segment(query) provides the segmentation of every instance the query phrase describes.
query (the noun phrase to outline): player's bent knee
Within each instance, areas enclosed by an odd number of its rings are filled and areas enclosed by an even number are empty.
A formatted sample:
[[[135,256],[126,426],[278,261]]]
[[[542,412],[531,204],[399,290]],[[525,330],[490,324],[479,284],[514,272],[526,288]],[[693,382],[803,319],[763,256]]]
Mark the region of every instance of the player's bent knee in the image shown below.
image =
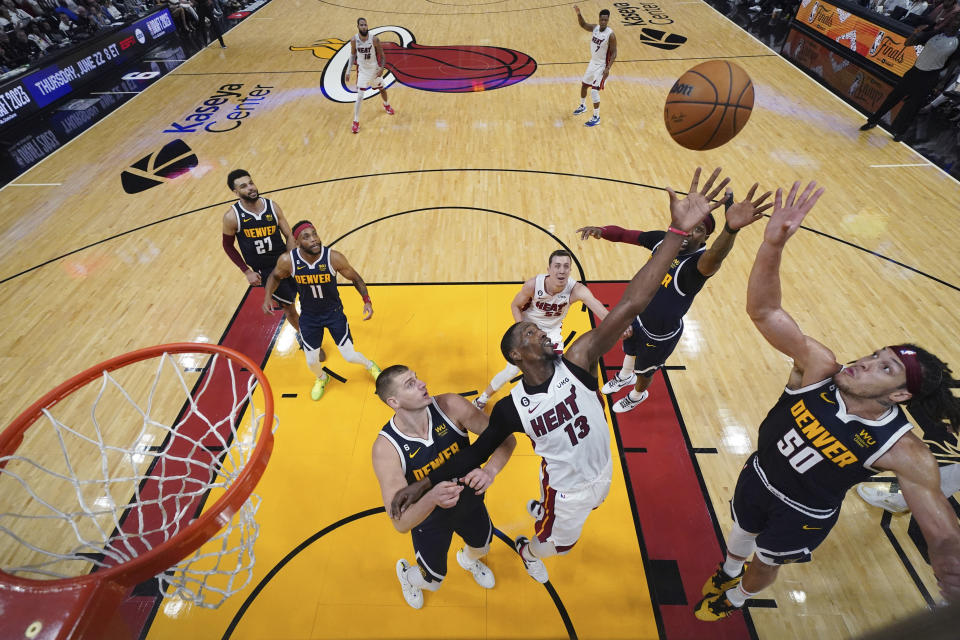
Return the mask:
[[[741,528],[738,524],[734,523],[733,528],[727,540],[727,549],[730,554],[743,558],[749,558],[756,548],[756,538],[758,534],[753,534],[748,532]]]
[[[318,348],[319,349],[305,349],[304,352],[305,356],[308,366],[316,365],[320,363],[321,361],[320,355],[322,354],[322,350]]]
[[[599,103],[600,101],[600,95],[599,91],[595,88],[594,88],[592,89],[591,90],[591,97],[594,103]]]

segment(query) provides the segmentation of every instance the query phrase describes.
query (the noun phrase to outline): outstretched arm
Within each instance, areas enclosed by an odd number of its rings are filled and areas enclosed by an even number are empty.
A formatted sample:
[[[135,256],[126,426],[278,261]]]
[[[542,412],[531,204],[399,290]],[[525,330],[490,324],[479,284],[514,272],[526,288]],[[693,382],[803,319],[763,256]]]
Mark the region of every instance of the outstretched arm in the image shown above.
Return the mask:
[[[718,271],[724,260],[733,248],[737,232],[762,217],[762,213],[773,206],[773,202],[763,203],[773,193],[768,191],[754,201],[754,197],[758,184],[754,183],[743,201],[729,206],[725,213],[726,220],[723,228],[709,249],[704,252],[698,260],[697,265],[698,271],[705,276],[712,276]],[[732,192],[728,191],[728,197],[732,200]]]
[[[576,12],[579,25],[585,30],[592,33],[593,29],[597,26],[594,24],[586,23],[583,18],[580,10],[578,6],[574,4],[574,8]]]
[[[593,294],[585,284],[578,282],[574,287],[570,297],[571,304],[578,301],[582,302],[592,311],[599,321],[603,321],[610,312]]]
[[[649,260],[637,273],[628,285],[621,299],[599,326],[585,334],[573,343],[567,352],[566,358],[587,371],[592,371],[601,356],[610,350],[631,323],[634,317],[644,310],[657,291],[666,272],[678,252],[685,237],[714,208],[720,206],[722,202],[710,203],[719,194],[730,180],[725,178],[718,185],[714,185],[722,169],[718,168],[710,175],[701,190],[698,186],[701,170],[698,166],[695,172],[688,195],[681,200],[671,188],[667,189],[670,199],[671,225],[663,241]]]
[[[453,393],[436,396],[437,401],[444,413],[457,423],[460,427],[478,435],[482,434],[487,428],[489,423],[489,417],[471,403],[458,394]],[[492,484],[496,476],[504,466],[511,456],[516,446],[516,438],[511,434],[497,447],[484,466],[471,469],[463,478],[463,484],[471,488],[478,494],[485,492]]]
[[[943,597],[952,602],[960,602],[960,526],[955,513],[940,489],[940,475],[936,462],[926,445],[915,436],[909,433],[904,436],[886,453],[877,460],[874,467],[895,471],[905,499],[928,545],[930,561]]]
[[[785,200],[781,189],[777,189],[773,210],[749,277],[747,295],[747,311],[754,324],[767,341],[775,348],[793,359],[796,367],[803,372],[802,385],[826,378],[836,372],[838,366],[834,355],[828,348],[803,333],[795,321],[782,307],[780,269],[783,250],[788,239],[794,235],[805,217],[823,192],[822,188],[815,191],[816,183],[812,181],[797,198],[800,182],[795,182]]]
[[[641,246],[645,246],[640,240],[640,236],[644,232],[637,230],[630,230],[614,225],[608,225],[603,227],[593,226],[587,226],[577,229],[575,233],[580,233],[580,241],[589,238],[603,239],[613,242],[622,242]]]
[[[331,264],[337,272],[351,281],[361,296],[364,304],[362,320],[369,320],[373,313],[372,302],[369,296],[365,283],[361,277],[349,263],[343,254],[336,251],[331,250],[330,255]]]

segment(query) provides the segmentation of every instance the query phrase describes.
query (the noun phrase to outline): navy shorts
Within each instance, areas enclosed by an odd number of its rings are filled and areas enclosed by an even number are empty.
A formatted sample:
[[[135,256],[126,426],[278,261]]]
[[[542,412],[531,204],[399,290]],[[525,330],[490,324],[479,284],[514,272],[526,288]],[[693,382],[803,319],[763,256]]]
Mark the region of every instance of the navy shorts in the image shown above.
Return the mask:
[[[278,286],[272,296],[276,300],[281,304],[290,305],[294,304],[297,293],[296,284],[292,276],[279,281]],[[265,286],[270,275],[273,270],[272,268],[264,268],[256,270],[259,275],[264,286]]]
[[[493,525],[481,496],[475,504],[465,509],[457,509],[454,514],[435,513],[442,510],[438,507],[420,526],[414,528],[411,533],[415,555],[422,574],[428,582],[443,581],[447,571],[447,557],[453,533],[457,533],[467,545],[476,548],[483,548],[491,542],[493,531]]]
[[[640,324],[639,319],[635,318],[631,325],[633,332],[629,338],[623,340],[623,351],[627,355],[636,357],[634,371],[646,377],[651,377],[666,361],[678,344],[682,333],[682,325],[672,337],[665,339],[656,339],[651,337]]]
[[[312,350],[319,349],[322,343],[324,335],[324,330],[328,330],[339,349],[348,340],[352,340],[347,320],[341,308],[322,315],[317,315],[301,312],[300,321],[300,333],[305,349]]]
[[[756,534],[756,556],[766,564],[775,565],[811,561],[812,551],[822,543],[838,520],[840,507],[827,517],[815,517],[787,504],[767,488],[754,468],[752,456],[747,462],[739,476],[731,506],[731,511],[734,521],[746,532]]]

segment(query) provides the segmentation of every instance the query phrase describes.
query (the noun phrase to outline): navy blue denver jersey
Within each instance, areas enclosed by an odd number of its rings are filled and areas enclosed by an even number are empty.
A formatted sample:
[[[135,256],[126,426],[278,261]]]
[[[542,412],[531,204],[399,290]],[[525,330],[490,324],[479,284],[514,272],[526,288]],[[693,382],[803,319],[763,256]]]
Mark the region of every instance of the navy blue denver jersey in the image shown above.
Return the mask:
[[[394,426],[393,418],[381,429],[380,434],[384,436],[394,445],[400,457],[407,482],[412,483],[424,478],[432,471],[438,469],[469,446],[469,436],[441,411],[435,398],[431,398],[431,403],[428,407],[430,419],[430,430],[427,439],[421,439],[405,435]],[[471,509],[479,501],[483,501],[483,495],[478,495],[467,486],[460,494],[460,499],[456,506],[450,509],[436,509],[421,523],[421,527],[437,518],[452,517],[458,510]]]
[[[330,261],[330,247],[323,247],[319,256],[312,262],[308,261],[301,253],[299,247],[291,251],[292,275],[296,283],[301,305],[301,313],[321,316],[331,312],[341,311],[342,306],[337,287],[336,272]]]
[[[241,254],[245,262],[254,270],[271,269],[276,265],[277,260],[285,251],[285,241],[280,230],[276,214],[271,199],[261,198],[265,205],[264,211],[260,214],[255,214],[244,209],[239,201],[232,206],[237,219],[238,229],[236,236]]]
[[[871,477],[877,470],[871,465],[913,427],[896,404],[880,420],[869,420],[847,413],[843,400],[831,378],[796,390],[786,389],[760,426],[756,461],[759,465],[758,473],[767,487],[789,504],[795,502],[815,510],[837,509],[850,487]]]
[[[702,289],[708,278],[698,271],[697,262],[706,250],[705,246],[691,252],[678,255],[672,262],[657,291],[646,308],[638,317],[645,330],[652,336],[666,336],[676,331],[682,324],[682,319],[689,309],[695,296]],[[652,231],[639,234],[639,242],[656,252],[666,233],[662,231]]]

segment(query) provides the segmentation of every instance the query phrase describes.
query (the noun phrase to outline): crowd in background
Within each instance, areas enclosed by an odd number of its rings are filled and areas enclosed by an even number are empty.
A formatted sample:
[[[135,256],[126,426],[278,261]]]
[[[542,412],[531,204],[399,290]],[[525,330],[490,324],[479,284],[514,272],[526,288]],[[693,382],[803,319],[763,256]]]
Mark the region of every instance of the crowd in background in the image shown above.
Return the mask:
[[[169,8],[177,26],[184,31],[204,30],[203,18],[219,20],[227,12],[236,10],[240,5],[240,0],[0,0],[0,76],[31,64],[50,54],[92,37],[107,29],[121,25],[134,18],[165,7]]]
[[[898,137],[956,177],[960,177],[960,47],[954,55],[950,56],[939,73],[939,80],[921,100],[925,105]],[[780,50],[790,30],[792,20],[800,5],[800,0],[705,0],[712,6],[774,50]],[[951,24],[950,17],[960,11],[959,0],[853,0],[864,7],[903,23],[915,34],[907,43],[923,45],[936,35],[955,35],[943,33],[943,29]]]

